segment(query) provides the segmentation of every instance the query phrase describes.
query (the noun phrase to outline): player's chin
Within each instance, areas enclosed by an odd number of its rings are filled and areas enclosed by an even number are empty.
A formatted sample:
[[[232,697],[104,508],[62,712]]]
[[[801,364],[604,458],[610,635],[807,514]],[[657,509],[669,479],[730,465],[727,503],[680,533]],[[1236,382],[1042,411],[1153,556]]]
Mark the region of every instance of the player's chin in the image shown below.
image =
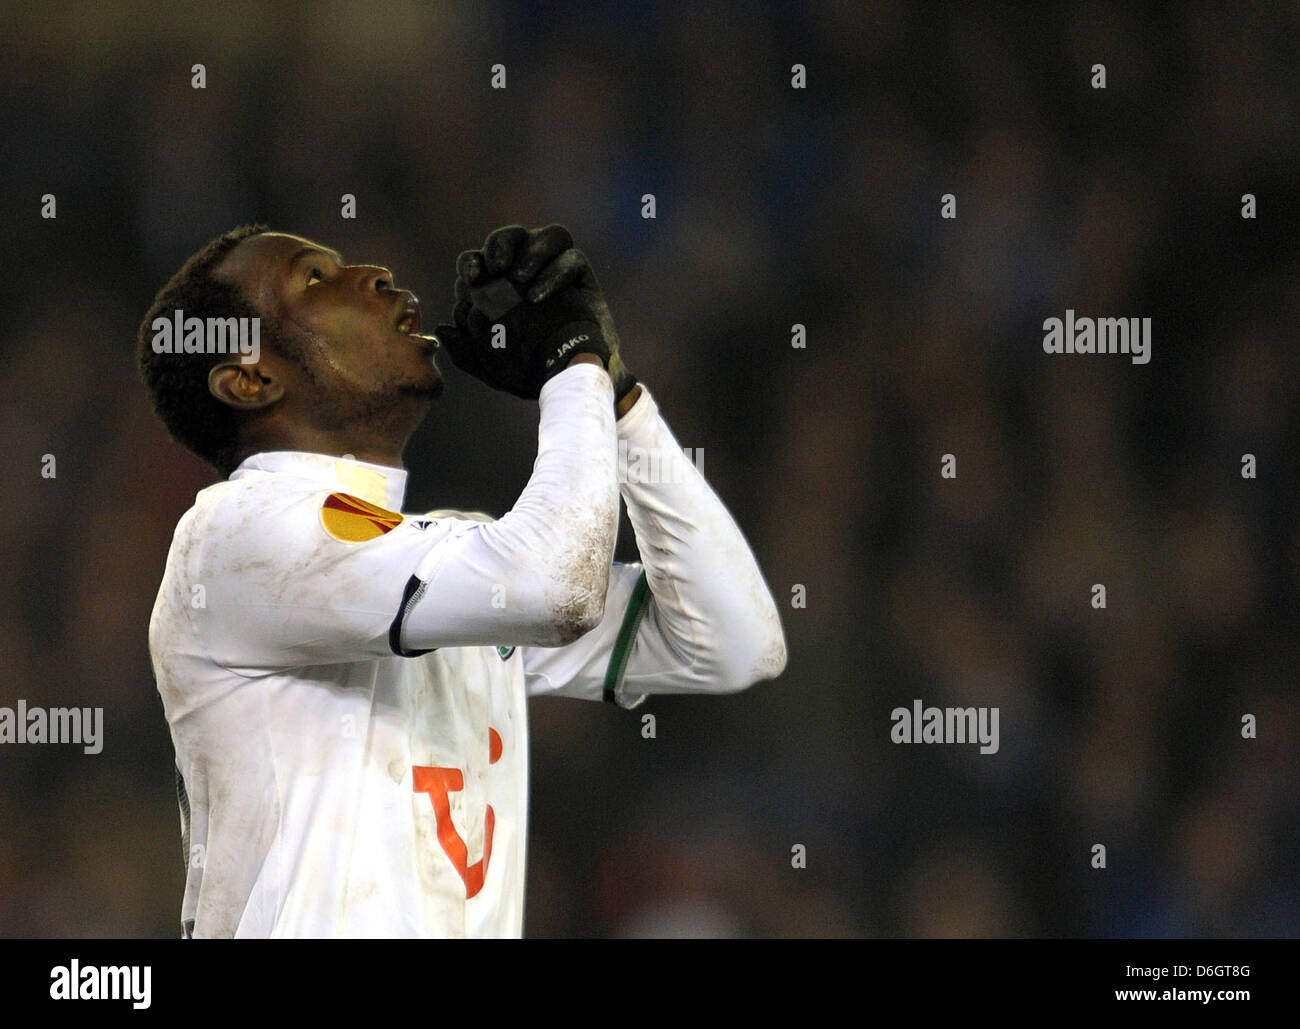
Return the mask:
[[[407,383],[399,387],[399,392],[405,396],[432,401],[441,396],[445,386],[445,381],[435,366],[425,375],[417,381]]]

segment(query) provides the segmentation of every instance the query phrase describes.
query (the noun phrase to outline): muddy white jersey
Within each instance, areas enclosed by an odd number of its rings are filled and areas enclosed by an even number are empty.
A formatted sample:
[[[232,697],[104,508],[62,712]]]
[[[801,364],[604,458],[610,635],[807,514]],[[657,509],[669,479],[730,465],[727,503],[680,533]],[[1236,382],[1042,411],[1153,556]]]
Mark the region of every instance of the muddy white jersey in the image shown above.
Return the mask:
[[[518,503],[500,519],[455,512],[402,513],[406,471],[323,454],[276,452],[252,455],[227,480],[202,491],[177,527],[149,629],[154,670],[174,743],[187,873],[181,920],[188,937],[510,937],[522,934],[528,791],[527,696],[547,694],[610,700],[628,708],[655,692],[730,692],[779,673],[786,660],[779,619],[744,539],[695,467],[680,468],[679,482],[620,484],[619,442],[677,449],[648,391],[616,425],[608,376],[597,366],[579,363],[549,381],[542,391],[537,462]],[[646,565],[612,563],[620,488],[645,556]]]

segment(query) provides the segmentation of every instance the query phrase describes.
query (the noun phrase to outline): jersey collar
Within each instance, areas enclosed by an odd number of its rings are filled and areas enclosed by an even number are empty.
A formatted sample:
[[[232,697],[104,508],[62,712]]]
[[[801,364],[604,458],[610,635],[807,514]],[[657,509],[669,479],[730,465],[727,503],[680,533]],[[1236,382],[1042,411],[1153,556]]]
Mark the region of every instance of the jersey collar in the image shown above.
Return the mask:
[[[249,473],[258,471],[312,479],[324,486],[356,497],[395,512],[400,512],[404,501],[408,473],[405,469],[365,462],[353,459],[309,452],[276,451],[254,454],[243,461],[230,476],[232,480],[246,477]]]

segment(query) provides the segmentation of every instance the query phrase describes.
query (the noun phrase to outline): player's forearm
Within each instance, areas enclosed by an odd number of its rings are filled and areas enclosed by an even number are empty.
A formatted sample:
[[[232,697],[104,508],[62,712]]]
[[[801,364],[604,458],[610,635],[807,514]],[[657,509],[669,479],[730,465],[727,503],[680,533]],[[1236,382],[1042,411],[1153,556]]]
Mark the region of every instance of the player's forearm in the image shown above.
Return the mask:
[[[503,570],[503,582],[509,582],[497,614],[508,627],[517,622],[521,628],[551,622],[557,630],[549,639],[535,636],[527,641],[540,644],[569,642],[600,622],[618,525],[615,437],[612,384],[601,366],[578,362],[548,382],[541,392],[538,454],[531,478],[511,511],[482,529],[482,535]]]
[[[690,677],[695,689],[736,690],[780,674],[786,663],[786,646],[776,604],[742,532],[697,467],[686,457],[648,392],[618,424],[620,489],[626,503],[654,601],[658,625],[691,670]]]

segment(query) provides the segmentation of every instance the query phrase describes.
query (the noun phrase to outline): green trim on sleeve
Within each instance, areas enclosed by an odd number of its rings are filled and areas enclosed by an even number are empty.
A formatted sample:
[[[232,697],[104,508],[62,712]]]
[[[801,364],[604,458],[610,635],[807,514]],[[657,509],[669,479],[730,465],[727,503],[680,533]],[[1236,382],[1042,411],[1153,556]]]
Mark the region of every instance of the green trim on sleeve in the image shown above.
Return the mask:
[[[643,569],[634,587],[617,637],[613,647],[604,682],[603,701],[615,702],[618,688],[621,684],[639,624],[645,612],[647,599],[650,595],[646,573]]]

